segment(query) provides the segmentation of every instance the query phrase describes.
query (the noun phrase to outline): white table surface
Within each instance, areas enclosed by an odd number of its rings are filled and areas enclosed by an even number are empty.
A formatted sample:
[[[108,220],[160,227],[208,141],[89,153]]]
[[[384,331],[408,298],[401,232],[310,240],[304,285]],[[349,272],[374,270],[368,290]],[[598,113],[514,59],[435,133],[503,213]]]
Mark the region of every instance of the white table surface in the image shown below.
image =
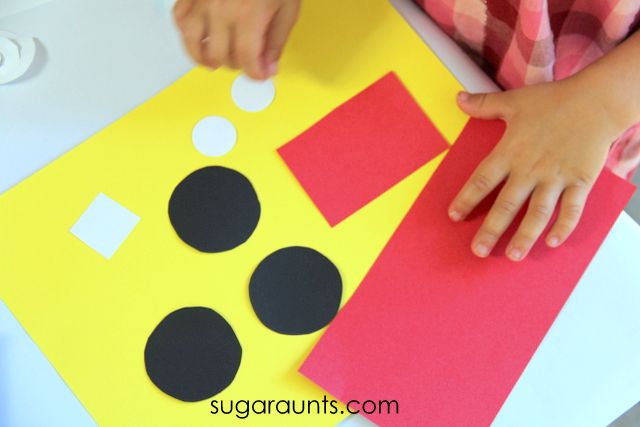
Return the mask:
[[[0,193],[21,181],[173,82],[191,67],[181,48],[169,18],[169,0],[54,0],[30,10],[0,18],[0,29],[37,37],[41,47],[37,65],[27,76],[9,85],[0,86]],[[598,427],[607,425],[640,399],[640,295],[640,227],[623,213],[516,385],[493,424],[497,427],[527,426]],[[63,425],[71,427],[93,424],[71,393],[60,388],[61,379],[44,359],[33,356],[34,364],[15,357],[0,359],[0,371],[13,372],[11,376],[0,376],[0,396],[6,396],[0,415],[0,425]],[[392,0],[420,35],[469,91],[497,90],[495,86],[458,47],[406,0]],[[6,313],[0,317],[0,349],[6,353],[37,352],[27,336]],[[43,390],[57,387],[58,393],[48,393],[46,397],[56,411],[32,411]],[[372,425],[357,416],[344,421],[343,426],[367,426]],[[22,0],[21,9],[27,1],[41,3],[45,0]],[[22,419],[28,419],[31,424],[19,424]],[[31,384],[31,393],[23,386]],[[34,421],[41,414],[40,422]]]

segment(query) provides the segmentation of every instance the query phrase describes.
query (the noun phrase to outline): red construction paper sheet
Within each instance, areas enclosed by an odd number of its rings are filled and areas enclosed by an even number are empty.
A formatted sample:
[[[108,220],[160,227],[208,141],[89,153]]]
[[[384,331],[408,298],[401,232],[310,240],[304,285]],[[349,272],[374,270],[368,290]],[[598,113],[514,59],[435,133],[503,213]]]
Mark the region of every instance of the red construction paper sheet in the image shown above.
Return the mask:
[[[367,415],[380,426],[489,426],[587,266],[633,192],[633,186],[608,172],[602,173],[590,196],[584,215],[576,231],[561,248],[551,249],[538,243],[524,262],[512,263],[503,254],[506,237],[493,256],[483,260],[472,255],[468,247],[490,204],[486,203],[470,220],[455,225],[447,218],[447,206],[481,159],[488,154],[504,131],[503,123],[471,120],[468,124],[354,295],[330,326],[301,368],[303,374],[344,402],[354,399],[398,400],[399,415]]]
[[[389,73],[366,89],[337,108],[316,124],[277,151],[332,227],[361,208],[448,148],[447,143],[394,73]]]

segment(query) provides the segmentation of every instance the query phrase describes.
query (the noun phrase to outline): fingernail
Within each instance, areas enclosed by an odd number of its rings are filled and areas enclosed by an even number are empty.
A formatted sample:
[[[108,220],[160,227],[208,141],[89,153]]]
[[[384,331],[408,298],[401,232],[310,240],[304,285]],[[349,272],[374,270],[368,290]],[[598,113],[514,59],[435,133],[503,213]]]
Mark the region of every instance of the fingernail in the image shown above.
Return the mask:
[[[470,95],[469,93],[463,91],[458,93],[457,97],[459,101],[466,101],[469,99]]]
[[[459,212],[455,210],[451,210],[449,213],[449,216],[452,221],[457,222],[461,220],[462,218],[462,214]]]
[[[521,249],[517,248],[510,248],[507,253],[509,258],[514,261],[519,261],[523,259],[524,253]]]
[[[560,241],[559,242],[559,238],[555,237],[550,237],[548,240],[548,244],[550,247],[554,247],[554,248],[558,246]]]
[[[269,77],[273,76],[277,73],[278,69],[278,64],[277,62],[273,62],[268,65],[267,70]]]
[[[489,247],[481,243],[474,245],[474,251],[477,256],[484,258],[488,256],[490,251]]]

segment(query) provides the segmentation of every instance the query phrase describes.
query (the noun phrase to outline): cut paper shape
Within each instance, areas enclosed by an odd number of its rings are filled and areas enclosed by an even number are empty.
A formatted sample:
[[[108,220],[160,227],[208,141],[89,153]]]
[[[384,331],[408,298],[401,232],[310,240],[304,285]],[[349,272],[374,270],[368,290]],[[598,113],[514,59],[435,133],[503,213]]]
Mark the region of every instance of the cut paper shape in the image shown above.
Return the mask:
[[[280,154],[300,183],[331,226],[336,225],[441,153],[448,147],[447,143],[394,73],[389,73],[357,95],[340,106],[312,127],[278,150]]]
[[[250,181],[242,174],[234,170],[219,166],[210,166],[198,170],[190,174],[176,187],[169,201],[169,214],[170,220],[178,236],[186,243],[199,251],[211,253],[228,251],[242,244],[251,236],[259,221],[261,209],[257,195]]]
[[[260,321],[271,330],[282,334],[297,335],[312,333],[326,326],[335,316],[339,308],[342,294],[342,281],[339,271],[329,259],[314,249],[296,246],[278,250],[267,257],[261,262],[251,277],[249,291],[252,305]]]
[[[273,101],[275,97],[275,86],[272,80],[268,79],[263,81],[254,80],[245,75],[239,75],[234,81],[232,85],[231,94],[233,100],[238,107],[243,110],[249,112],[258,112],[267,108]]]
[[[224,117],[216,116],[209,116],[202,119],[197,123],[192,132],[192,140],[194,145],[198,151],[207,156],[223,156],[233,149],[237,140],[237,133],[236,129],[232,123]]]
[[[511,227],[493,255],[486,259],[477,258],[470,252],[469,245],[490,205],[486,202],[484,212],[477,212],[467,221],[454,225],[447,216],[447,206],[477,165],[492,149],[504,131],[504,123],[471,120],[349,302],[330,326],[301,368],[301,372],[342,401],[361,398],[394,398],[405,408],[399,414],[367,416],[381,426],[468,425],[489,426],[600,245],[633,192],[631,185],[607,171],[602,172],[592,191],[582,219],[574,233],[560,248],[552,249],[538,243],[522,263],[511,262],[503,255],[506,244],[517,224]]]
[[[18,36],[12,33],[0,31],[0,84],[8,83],[15,80],[24,75],[34,61],[36,52],[36,45],[34,39],[29,37]]]
[[[200,401],[218,394],[232,383],[239,368],[242,356],[242,349],[234,330],[223,317],[212,309],[201,307],[189,307],[174,311],[164,318],[151,334],[147,342],[144,353],[145,364],[149,378],[160,390],[177,399],[188,402]]]
[[[138,216],[101,192],[94,200],[87,209],[69,231],[87,245],[107,259],[111,258],[133,230],[140,220]]]

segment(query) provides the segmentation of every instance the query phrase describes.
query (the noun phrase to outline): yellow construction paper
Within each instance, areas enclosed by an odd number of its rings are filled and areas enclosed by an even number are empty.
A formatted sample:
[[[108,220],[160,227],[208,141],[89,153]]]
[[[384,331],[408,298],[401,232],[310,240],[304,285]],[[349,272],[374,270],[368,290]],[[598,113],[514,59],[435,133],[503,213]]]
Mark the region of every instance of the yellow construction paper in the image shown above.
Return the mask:
[[[15,188],[0,196],[0,296],[17,316],[37,344],[98,423],[104,426],[281,426],[286,425],[333,426],[345,415],[251,415],[243,421],[231,415],[211,415],[209,401],[185,404],[162,393],[146,376],[143,358],[145,341],[158,322],[170,312],[184,306],[204,306],[214,308],[232,325],[243,347],[243,358],[236,380],[215,399],[322,399],[324,392],[296,371],[323,331],[303,336],[280,336],[263,326],[253,312],[248,296],[248,279],[259,262],[272,251],[290,245],[312,246],[332,259],[344,277],[344,305],[374,261],[442,157],[436,159],[334,228],[330,228],[275,151],[333,109],[391,70],[395,71],[448,140],[453,141],[466,121],[453,100],[460,85],[385,0],[309,0],[304,2],[301,16],[275,79],[277,90],[275,102],[263,112],[247,113],[234,106],[229,92],[236,72],[197,69]],[[178,239],[168,220],[167,207],[171,192],[182,179],[197,168],[214,164],[235,168],[253,182],[263,207],[260,223],[248,242],[227,253],[207,254],[197,252]],[[110,261],[102,258],[68,231],[100,191],[141,217],[141,221]],[[193,126],[206,115],[225,115],[238,129],[238,145],[222,158],[206,158],[195,149],[190,138]]]

